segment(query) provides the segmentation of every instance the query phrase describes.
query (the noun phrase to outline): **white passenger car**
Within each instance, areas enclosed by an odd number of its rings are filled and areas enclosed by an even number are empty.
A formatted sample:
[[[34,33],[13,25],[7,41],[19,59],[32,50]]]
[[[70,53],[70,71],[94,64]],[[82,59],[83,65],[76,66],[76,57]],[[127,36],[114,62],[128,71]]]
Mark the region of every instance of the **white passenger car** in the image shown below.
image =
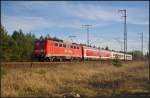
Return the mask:
[[[121,53],[117,52],[112,52],[112,59],[117,59],[115,58],[122,60],[124,60],[124,54],[126,59],[127,60],[132,60],[132,55],[128,54]]]

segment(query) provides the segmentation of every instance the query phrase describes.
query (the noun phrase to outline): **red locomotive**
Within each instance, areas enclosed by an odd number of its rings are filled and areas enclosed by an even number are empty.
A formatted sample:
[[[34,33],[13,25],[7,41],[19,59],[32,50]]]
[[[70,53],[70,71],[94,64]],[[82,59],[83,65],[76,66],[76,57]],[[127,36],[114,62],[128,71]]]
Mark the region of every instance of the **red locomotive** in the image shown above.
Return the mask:
[[[44,39],[46,40],[39,39],[35,41],[35,55],[39,60],[43,60],[45,59],[50,61],[61,60],[59,61],[66,60],[74,60],[76,59],[80,60],[82,57],[82,49],[81,45],[74,43],[73,43],[66,41],[60,41],[52,40]]]
[[[84,45],[73,43],[72,43],[68,41],[58,40],[42,39],[36,39],[35,42],[35,57],[39,59],[40,60],[54,61],[58,61],[59,59],[59,61],[70,60],[70,61],[75,60],[80,60],[97,59],[114,59],[116,56],[120,58],[118,59],[124,59],[123,53],[113,52],[108,50],[104,50],[91,47]],[[131,60],[132,60],[132,55],[126,54],[126,59]]]

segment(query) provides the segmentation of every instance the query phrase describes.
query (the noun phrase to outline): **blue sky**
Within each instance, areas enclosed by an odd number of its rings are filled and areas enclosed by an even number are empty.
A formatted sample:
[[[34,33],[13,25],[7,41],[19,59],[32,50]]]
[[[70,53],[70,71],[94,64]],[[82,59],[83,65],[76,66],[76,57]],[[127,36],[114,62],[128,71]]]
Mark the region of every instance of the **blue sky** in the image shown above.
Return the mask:
[[[135,50],[140,50],[140,36],[138,33],[144,32],[144,52],[148,51],[149,26],[149,9],[148,1],[133,1],[135,2],[127,1],[122,2],[120,1],[106,1],[108,2],[102,1],[76,1],[78,2],[72,1],[17,1],[2,1],[1,12],[1,16],[2,24],[7,30],[11,35],[15,29],[16,30],[22,29],[25,33],[31,32],[35,34],[37,38],[41,35],[45,36],[48,34],[53,37],[55,36],[61,38],[65,40],[70,40],[69,35],[78,36],[72,39],[78,43],[86,43],[86,30],[80,25],[89,24],[93,26],[90,29],[90,42],[95,45],[102,47],[109,46],[110,49],[119,50],[121,49],[121,46],[116,39],[123,40],[123,18],[120,16],[123,14],[118,12],[119,9],[127,9],[127,21],[128,43],[128,51]],[[97,41],[94,43],[91,42]]]

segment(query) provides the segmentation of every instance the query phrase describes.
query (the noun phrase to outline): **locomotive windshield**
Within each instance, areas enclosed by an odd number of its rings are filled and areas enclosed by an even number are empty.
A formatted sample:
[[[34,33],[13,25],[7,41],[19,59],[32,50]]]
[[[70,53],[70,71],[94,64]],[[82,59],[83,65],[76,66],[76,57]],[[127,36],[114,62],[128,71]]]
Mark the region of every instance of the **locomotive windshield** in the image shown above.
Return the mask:
[[[45,41],[41,40],[43,41],[39,40],[36,40],[35,42],[35,46],[44,46],[45,45]]]
[[[36,53],[43,53],[45,48],[46,41],[44,40],[35,40],[35,44],[34,48]]]

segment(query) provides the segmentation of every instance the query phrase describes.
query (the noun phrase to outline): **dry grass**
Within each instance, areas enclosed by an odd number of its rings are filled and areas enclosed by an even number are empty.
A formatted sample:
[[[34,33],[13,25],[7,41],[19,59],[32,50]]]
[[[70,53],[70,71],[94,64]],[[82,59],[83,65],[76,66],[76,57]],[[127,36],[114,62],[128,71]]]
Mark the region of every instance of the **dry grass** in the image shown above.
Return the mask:
[[[112,94],[122,94],[135,93],[148,92],[148,82],[149,78],[148,62],[143,61],[139,61],[137,62],[129,62],[118,68],[114,66],[105,64],[95,63],[90,64],[78,63],[67,65],[63,64],[58,66],[53,66],[46,68],[33,68],[13,69],[15,68],[9,69],[5,69],[5,74],[2,74],[1,81],[1,96],[42,96],[61,97],[63,94],[73,92],[77,93],[83,96],[93,97],[94,96],[112,96]]]

